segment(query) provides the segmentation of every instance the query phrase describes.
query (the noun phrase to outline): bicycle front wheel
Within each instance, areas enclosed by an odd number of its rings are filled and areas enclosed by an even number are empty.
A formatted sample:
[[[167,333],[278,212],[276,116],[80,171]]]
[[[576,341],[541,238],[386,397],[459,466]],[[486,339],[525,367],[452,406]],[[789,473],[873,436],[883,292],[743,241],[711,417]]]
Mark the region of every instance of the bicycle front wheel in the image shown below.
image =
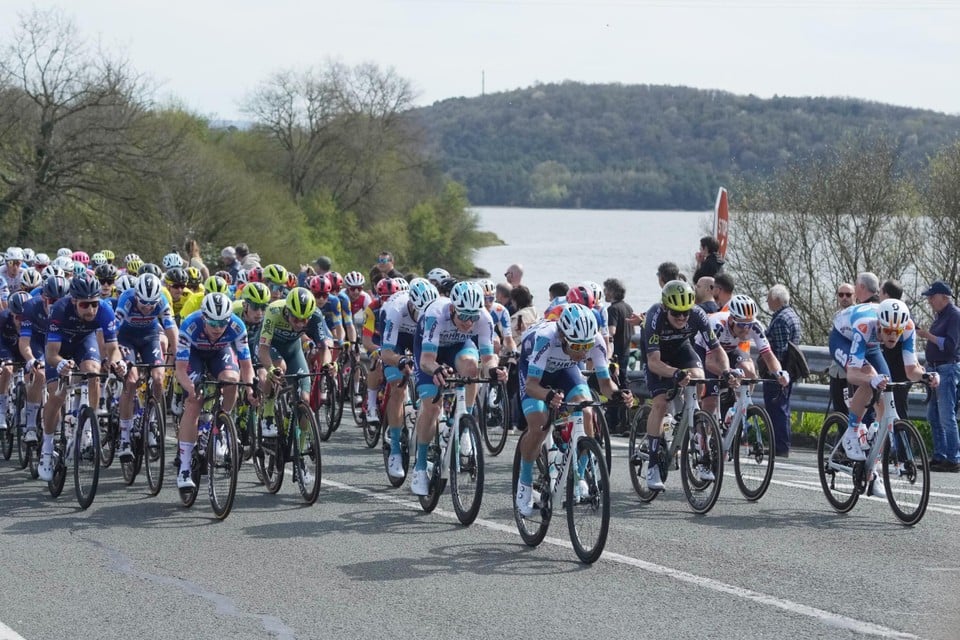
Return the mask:
[[[307,405],[299,403],[295,410],[296,421],[288,432],[290,437],[294,437],[293,448],[293,461],[294,473],[301,495],[307,503],[312,505],[318,498],[321,482],[321,463],[320,440],[317,426],[312,413]]]
[[[356,424],[361,424],[367,397],[367,368],[362,362],[357,361],[356,365],[351,369],[347,392],[349,396],[349,400],[351,407],[352,416]]]
[[[141,428],[144,435],[142,446],[142,456],[150,496],[156,496],[162,488],[165,456],[165,413],[155,399],[151,397],[147,401],[143,415]]]
[[[681,479],[684,491],[691,508],[698,514],[706,514],[713,508],[719,496],[723,475],[723,447],[721,434],[714,417],[705,411],[697,410],[694,414],[693,428],[687,432],[682,444],[681,457]]]
[[[575,552],[582,562],[591,564],[597,560],[603,552],[608,534],[610,515],[610,492],[608,468],[601,447],[595,440],[586,437],[579,439],[577,445],[577,454],[573,460],[571,472],[568,476],[566,489],[567,519],[571,542]]]
[[[914,425],[908,421],[896,420],[893,426],[893,438],[886,441],[882,457],[883,479],[886,486],[887,499],[895,515],[903,524],[911,526],[919,522],[925,513],[929,501],[930,489],[929,463],[922,438]]]
[[[772,477],[774,466],[775,438],[770,417],[763,407],[751,404],[748,408],[746,416],[732,442],[734,468],[736,480],[741,492],[748,501],[758,501],[765,493],[769,486]]]
[[[73,455],[75,487],[76,497],[81,508],[86,509],[91,505],[97,492],[100,468],[100,432],[95,411],[90,406],[85,406],[80,411],[78,428],[75,434]]]
[[[650,405],[644,405],[637,411],[631,424],[631,428],[628,449],[628,465],[630,478],[635,491],[642,502],[651,502],[659,495],[660,491],[649,489],[647,483],[647,476],[650,463],[650,457],[648,449],[647,426],[647,420],[651,410]]]
[[[207,467],[209,498],[215,515],[220,521],[228,516],[232,507],[236,491],[239,460],[238,438],[235,425],[229,415],[221,411],[217,416],[207,443]]]
[[[505,447],[511,418],[509,411],[509,398],[507,394],[505,382],[497,382],[490,384],[483,398],[482,405],[479,412],[480,427],[487,450],[493,456],[499,455]]]
[[[841,444],[841,439],[848,426],[848,418],[844,414],[836,413],[828,415],[822,426],[817,445],[817,467],[822,489],[828,501],[835,510],[841,513],[849,512],[859,499],[859,494],[853,481],[852,469],[854,463],[848,460]],[[849,472],[844,469],[850,468]]]
[[[450,469],[451,494],[454,510],[460,523],[468,526],[476,519],[482,504],[484,476],[484,461],[479,430],[475,418],[468,414],[461,417],[457,433],[458,441],[449,444],[455,447]]]
[[[67,446],[67,442],[61,425],[58,432],[55,435],[55,443],[53,463],[54,463],[54,472],[52,480],[48,484],[48,489],[52,497],[55,498],[61,494],[64,487],[67,474],[66,456]],[[39,448],[35,447],[33,448],[39,453]]]
[[[510,491],[513,496],[514,515],[518,530],[524,543],[532,547],[536,547],[542,542],[546,535],[552,515],[551,493],[552,487],[548,464],[546,447],[542,446],[534,464],[533,477],[534,511],[530,516],[524,517],[517,508],[515,496],[518,487],[521,458],[521,443],[528,432],[524,432],[519,439],[515,451],[512,470],[512,482]]]

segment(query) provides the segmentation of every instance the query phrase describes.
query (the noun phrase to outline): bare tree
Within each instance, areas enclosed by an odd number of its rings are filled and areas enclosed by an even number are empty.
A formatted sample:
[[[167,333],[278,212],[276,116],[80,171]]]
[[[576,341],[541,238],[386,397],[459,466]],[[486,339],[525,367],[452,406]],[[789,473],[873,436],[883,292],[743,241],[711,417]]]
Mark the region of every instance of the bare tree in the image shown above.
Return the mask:
[[[946,280],[956,291],[960,285],[960,141],[941,151],[931,162],[923,194],[924,209],[926,216],[918,233],[923,239],[923,250],[919,253],[918,270],[923,284],[938,279]]]

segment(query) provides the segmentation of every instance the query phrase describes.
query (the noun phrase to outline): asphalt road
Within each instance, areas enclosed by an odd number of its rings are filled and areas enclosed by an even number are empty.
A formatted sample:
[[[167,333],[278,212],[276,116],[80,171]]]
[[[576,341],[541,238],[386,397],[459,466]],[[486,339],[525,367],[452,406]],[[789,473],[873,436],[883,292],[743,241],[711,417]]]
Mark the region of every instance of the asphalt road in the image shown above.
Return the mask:
[[[95,503],[86,512],[77,509],[70,478],[61,498],[51,500],[44,485],[0,461],[0,638],[314,638],[501,638],[523,634],[578,638],[838,638],[858,636],[960,638],[960,535],[960,474],[933,474],[931,503],[924,521],[911,529],[898,524],[885,500],[862,499],[850,514],[835,514],[822,495],[811,452],[797,451],[777,465],[773,485],[760,503],[746,503],[728,472],[718,504],[706,517],[689,510],[677,474],[667,480],[667,491],[651,504],[640,504],[629,482],[624,439],[615,438],[611,529],[605,553],[594,566],[581,565],[569,545],[565,518],[555,517],[545,543],[528,549],[517,535],[511,511],[509,479],[515,436],[501,456],[487,459],[486,491],[479,519],[467,529],[457,523],[447,494],[433,514],[423,514],[408,488],[388,489],[379,449],[367,450],[357,427],[346,424],[323,447],[323,486],[318,503],[305,507],[289,476],[278,495],[269,495],[258,485],[250,465],[244,465],[234,510],[224,523],[214,520],[204,490],[191,510],[181,506],[169,472],[160,496],[147,498],[142,477],[131,488],[123,485],[117,465],[104,472]]]

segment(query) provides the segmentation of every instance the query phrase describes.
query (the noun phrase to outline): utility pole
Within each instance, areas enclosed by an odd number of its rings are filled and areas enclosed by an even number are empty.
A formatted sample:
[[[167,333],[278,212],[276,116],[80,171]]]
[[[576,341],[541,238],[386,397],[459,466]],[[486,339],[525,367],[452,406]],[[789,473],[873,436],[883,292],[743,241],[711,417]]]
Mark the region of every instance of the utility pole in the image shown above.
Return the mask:
[[[481,70],[481,96],[485,96],[485,70]]]

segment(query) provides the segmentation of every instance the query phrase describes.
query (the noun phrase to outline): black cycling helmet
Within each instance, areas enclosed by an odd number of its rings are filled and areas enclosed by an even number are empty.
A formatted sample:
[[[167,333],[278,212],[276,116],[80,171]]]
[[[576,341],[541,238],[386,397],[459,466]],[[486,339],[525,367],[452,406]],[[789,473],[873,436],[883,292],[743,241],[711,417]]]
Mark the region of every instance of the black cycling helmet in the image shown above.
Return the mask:
[[[111,283],[115,281],[119,274],[117,267],[110,263],[103,263],[96,267],[94,274],[101,283],[107,282]]]
[[[11,295],[8,300],[8,306],[13,315],[23,315],[24,305],[27,301],[32,299],[29,293],[22,290]]]
[[[159,278],[163,278],[163,272],[160,266],[153,263],[146,263],[140,267],[137,275],[141,275],[149,273]]]
[[[57,300],[67,295],[70,289],[70,283],[63,275],[48,277],[42,288],[42,295],[51,300]],[[99,286],[98,293],[99,295]]]
[[[164,276],[164,280],[167,285],[186,285],[189,279],[187,270],[181,267],[174,267],[169,269],[168,269]]]
[[[69,289],[70,295],[75,299],[83,300],[88,299],[99,299],[100,295],[100,283],[93,275],[88,272],[71,278]]]
[[[441,296],[449,296],[453,288],[458,282],[457,278],[451,276],[447,276],[442,279],[437,287],[438,291]]]

